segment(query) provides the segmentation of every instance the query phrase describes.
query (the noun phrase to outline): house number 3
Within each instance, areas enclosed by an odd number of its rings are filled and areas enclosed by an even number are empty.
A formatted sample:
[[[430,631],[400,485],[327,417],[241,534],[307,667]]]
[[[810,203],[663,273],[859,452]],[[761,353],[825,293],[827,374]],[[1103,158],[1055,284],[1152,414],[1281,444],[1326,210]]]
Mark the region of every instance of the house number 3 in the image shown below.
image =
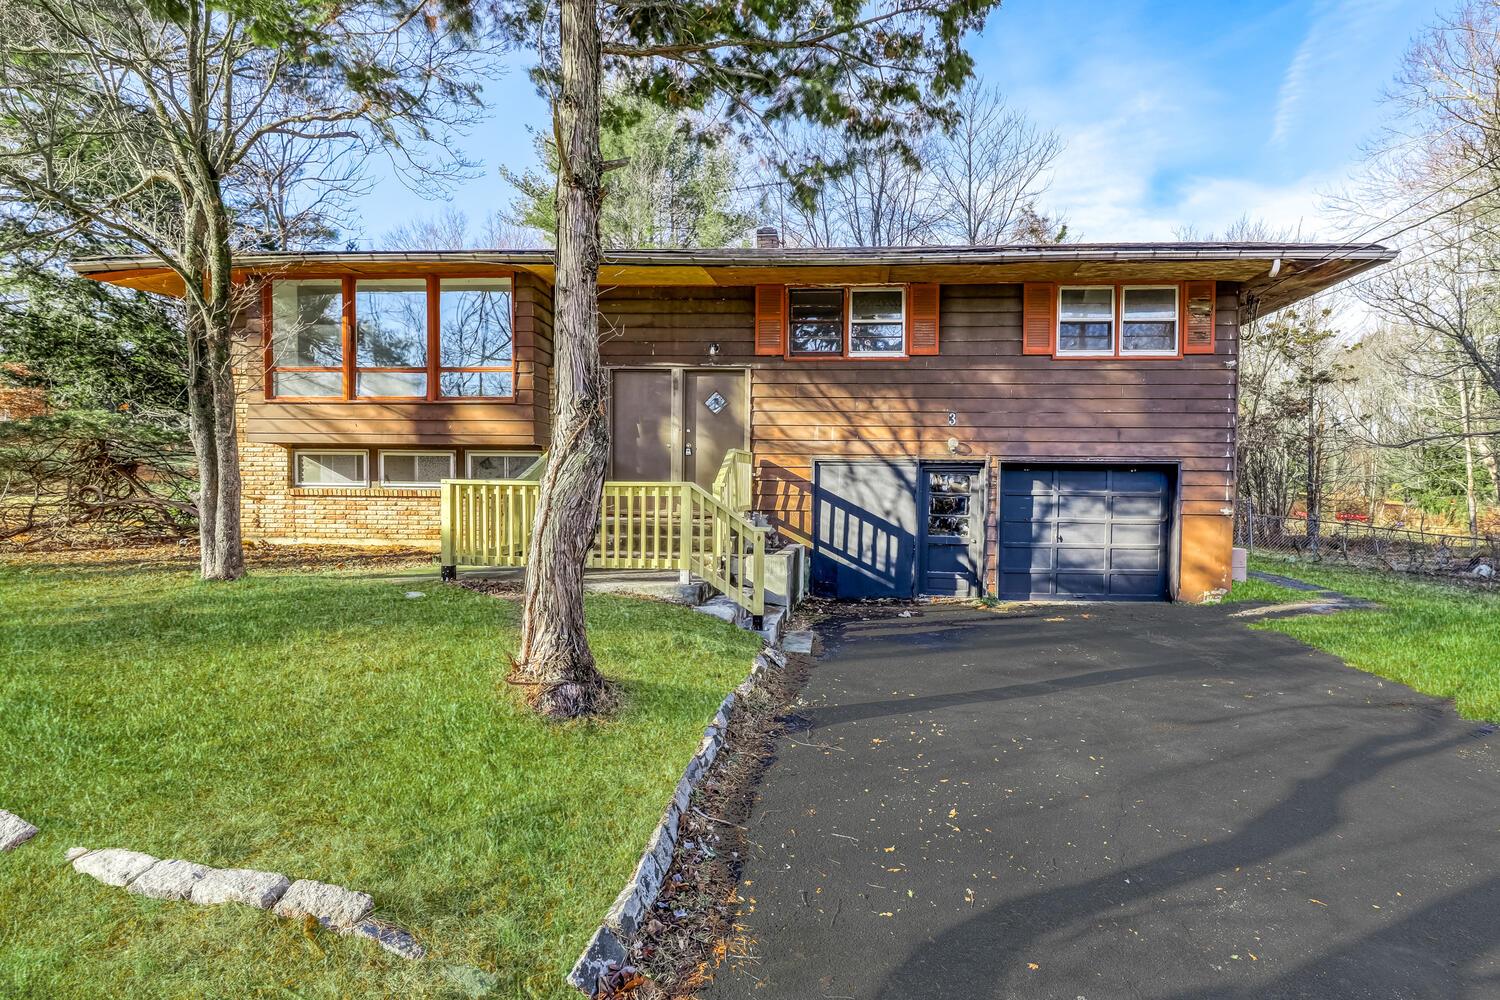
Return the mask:
[[[957,414],[953,411],[949,411],[947,415],[947,422],[948,426],[955,426],[957,421]]]

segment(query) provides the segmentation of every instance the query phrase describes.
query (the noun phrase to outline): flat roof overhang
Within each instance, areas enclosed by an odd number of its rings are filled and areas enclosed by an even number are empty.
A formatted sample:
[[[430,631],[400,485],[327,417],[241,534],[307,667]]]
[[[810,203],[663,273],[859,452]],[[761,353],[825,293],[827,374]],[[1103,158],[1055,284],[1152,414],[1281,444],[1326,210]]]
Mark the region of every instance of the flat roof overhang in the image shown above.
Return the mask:
[[[795,249],[625,250],[606,252],[600,266],[600,286],[742,286],[771,283],[868,284],[916,282],[991,283],[1038,281],[1093,283],[1210,279],[1240,283],[1261,314],[1280,308],[1395,259],[1396,251],[1377,244],[1235,243],[1135,243],[957,247]],[[551,284],[555,270],[552,250],[468,250],[464,251],[332,251],[250,254],[235,257],[235,277],[285,276],[290,277],[374,276],[415,273],[460,276],[512,271],[530,273]],[[120,286],[181,297],[183,284],[176,274],[149,256],[80,259],[71,264],[79,274]]]

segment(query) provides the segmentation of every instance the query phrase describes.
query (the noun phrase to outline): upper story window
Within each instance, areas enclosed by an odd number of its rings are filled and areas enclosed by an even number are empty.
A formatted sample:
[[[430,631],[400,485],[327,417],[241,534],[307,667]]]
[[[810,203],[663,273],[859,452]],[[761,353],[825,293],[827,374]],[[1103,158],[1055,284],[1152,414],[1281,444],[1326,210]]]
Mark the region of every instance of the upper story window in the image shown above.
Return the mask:
[[[1146,286],[1063,286],[1058,290],[1056,355],[1062,356],[1095,357],[1132,356],[1176,357],[1178,353],[1180,288],[1176,285]]]
[[[506,279],[473,278],[469,279],[446,279],[442,282],[440,308],[440,394],[444,397],[510,397],[514,393],[513,340],[510,282]]]
[[[381,398],[426,397],[428,386],[428,350],[427,283],[423,278],[408,279],[356,280],[354,300],[355,396],[359,398]]]
[[[1178,286],[1126,286],[1122,291],[1122,314],[1120,354],[1147,354],[1175,356],[1178,350],[1178,325],[1179,291]]]
[[[274,370],[269,374],[271,394],[280,396],[341,398],[344,394],[342,352],[342,283],[335,281],[277,281],[272,291],[270,362]]]
[[[1111,286],[1101,287],[1064,287],[1059,290],[1057,354],[1086,355],[1113,355],[1114,349],[1115,312],[1114,301],[1115,289]]]
[[[856,288],[788,288],[788,353],[794,357],[905,357],[905,290],[901,288]]]
[[[509,278],[346,278],[274,281],[270,293],[267,398],[314,400],[401,400],[502,399],[514,397],[513,295]]]

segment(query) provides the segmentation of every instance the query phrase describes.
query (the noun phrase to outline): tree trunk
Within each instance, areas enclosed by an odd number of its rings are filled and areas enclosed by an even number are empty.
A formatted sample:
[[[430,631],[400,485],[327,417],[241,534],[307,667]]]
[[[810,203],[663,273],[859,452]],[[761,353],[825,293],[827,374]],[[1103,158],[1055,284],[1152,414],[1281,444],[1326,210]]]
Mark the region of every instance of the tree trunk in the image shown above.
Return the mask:
[[[1476,488],[1474,437],[1471,415],[1471,403],[1467,378],[1461,376],[1459,389],[1461,430],[1463,437],[1465,464],[1465,492],[1468,532],[1471,536],[1478,534],[1478,518]]]
[[[1321,522],[1321,457],[1318,410],[1316,398],[1310,395],[1308,403],[1308,415],[1306,461],[1306,531],[1309,554],[1316,555],[1319,549]]]
[[[599,354],[597,301],[602,168],[600,141],[600,37],[595,0],[561,0],[561,89],[553,110],[559,142],[554,333],[556,412],[549,458],[541,483],[536,519],[533,525],[520,647],[510,680],[530,687],[528,699],[537,712],[554,719],[604,712],[608,705],[608,689],[597,668],[586,637],[583,594],[583,568],[599,524],[609,437],[605,387]]]

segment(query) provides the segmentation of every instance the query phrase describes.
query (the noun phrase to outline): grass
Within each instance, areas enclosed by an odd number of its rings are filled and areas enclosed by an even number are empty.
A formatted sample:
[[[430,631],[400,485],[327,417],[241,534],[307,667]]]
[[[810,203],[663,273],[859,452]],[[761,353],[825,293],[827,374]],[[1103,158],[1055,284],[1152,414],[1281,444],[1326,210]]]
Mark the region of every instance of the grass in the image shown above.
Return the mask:
[[[1347,664],[1435,696],[1452,700],[1463,718],[1500,721],[1500,593],[1479,591],[1386,573],[1254,559],[1251,568],[1288,576],[1382,604],[1381,609],[1287,618],[1257,623],[1254,627],[1279,631],[1346,660]],[[1256,580],[1235,584],[1229,599],[1274,602],[1308,599],[1311,595]]]
[[[758,642],[746,632],[685,609],[619,597],[591,596],[588,608],[594,649],[604,672],[622,683],[626,706],[614,721],[551,726],[529,717],[501,678],[516,642],[516,605],[430,582],[421,601],[403,597],[414,584],[322,574],[262,573],[230,586],[198,584],[185,570],[0,565],[0,746],[0,805],[36,823],[43,832],[0,862],[0,997],[567,997],[563,976],[628,875],[716,705],[747,671]],[[413,929],[430,950],[428,962],[407,963],[373,947],[238,906],[203,907],[142,899],[74,873],[61,856],[72,845],[125,847],[215,865],[265,868],[369,891],[380,914]]]

